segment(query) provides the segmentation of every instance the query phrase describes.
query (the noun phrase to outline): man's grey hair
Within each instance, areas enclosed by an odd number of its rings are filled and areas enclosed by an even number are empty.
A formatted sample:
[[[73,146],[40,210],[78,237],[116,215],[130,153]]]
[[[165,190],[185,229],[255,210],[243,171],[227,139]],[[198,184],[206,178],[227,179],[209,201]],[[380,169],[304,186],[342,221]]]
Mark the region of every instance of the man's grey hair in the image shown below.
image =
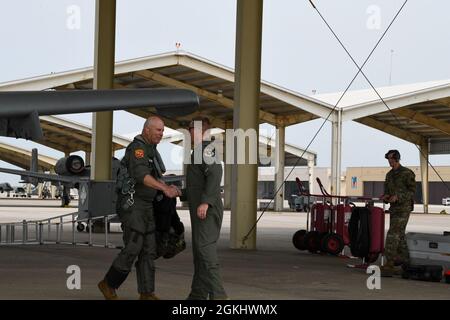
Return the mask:
[[[151,127],[154,123],[154,122],[158,120],[159,121],[163,122],[163,121],[160,117],[156,116],[152,116],[150,117],[146,120],[144,124],[143,129]]]

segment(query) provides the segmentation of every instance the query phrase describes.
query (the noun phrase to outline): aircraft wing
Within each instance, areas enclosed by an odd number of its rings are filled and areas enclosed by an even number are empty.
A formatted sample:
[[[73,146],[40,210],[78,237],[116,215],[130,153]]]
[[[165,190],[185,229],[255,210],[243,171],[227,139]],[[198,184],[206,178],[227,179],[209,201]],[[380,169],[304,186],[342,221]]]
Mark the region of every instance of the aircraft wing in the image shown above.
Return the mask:
[[[10,91],[0,92],[0,135],[11,137],[30,139],[37,141],[43,138],[42,130],[40,126],[39,116],[77,113],[98,112],[102,111],[123,110],[146,107],[154,107],[158,115],[165,116],[184,116],[195,112],[199,105],[199,98],[193,91],[182,89],[119,89],[117,90],[69,90],[47,91]]]
[[[0,168],[0,172],[12,174],[19,175],[25,180],[25,178],[34,178],[38,180],[38,182],[48,181],[55,182],[59,182],[63,184],[71,184],[73,185],[80,182],[89,180],[89,177],[75,176],[66,176],[54,174],[50,174],[33,172],[24,170],[19,170],[3,168]],[[185,180],[185,175],[168,175],[163,177],[160,179],[167,183],[172,183],[181,182]]]
[[[59,182],[63,184],[72,184],[72,185],[81,181],[86,180],[86,178],[78,177],[64,176],[53,174],[39,173],[22,170],[9,169],[5,168],[0,168],[0,172],[12,174],[21,176],[23,180],[27,180],[24,178],[34,178],[38,180],[38,182],[50,181],[53,182]]]

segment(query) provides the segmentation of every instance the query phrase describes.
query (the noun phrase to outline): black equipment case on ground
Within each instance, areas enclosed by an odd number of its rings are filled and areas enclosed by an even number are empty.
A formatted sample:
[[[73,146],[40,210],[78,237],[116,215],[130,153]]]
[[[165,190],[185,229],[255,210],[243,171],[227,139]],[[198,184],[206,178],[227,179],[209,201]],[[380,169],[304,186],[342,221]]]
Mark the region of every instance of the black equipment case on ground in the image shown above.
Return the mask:
[[[407,279],[426,281],[437,282],[441,282],[443,275],[443,267],[439,265],[404,265],[403,268],[402,278]]]

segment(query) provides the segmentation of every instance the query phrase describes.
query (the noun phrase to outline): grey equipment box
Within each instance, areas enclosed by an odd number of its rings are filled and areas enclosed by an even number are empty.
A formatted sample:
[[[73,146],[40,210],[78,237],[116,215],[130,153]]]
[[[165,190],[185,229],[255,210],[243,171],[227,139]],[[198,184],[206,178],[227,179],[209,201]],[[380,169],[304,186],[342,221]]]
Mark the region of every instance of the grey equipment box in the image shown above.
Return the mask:
[[[266,200],[260,200],[259,203],[259,210],[266,210],[266,209],[270,210],[274,210],[274,201]]]
[[[79,188],[79,204],[78,219],[83,219],[101,216],[111,215],[116,213],[116,204],[117,196],[115,190],[115,181],[87,181],[85,182],[81,182]]]
[[[441,265],[446,270],[450,270],[450,233],[444,231],[444,235],[419,233],[407,233],[406,237],[410,256],[411,264],[428,265]]]

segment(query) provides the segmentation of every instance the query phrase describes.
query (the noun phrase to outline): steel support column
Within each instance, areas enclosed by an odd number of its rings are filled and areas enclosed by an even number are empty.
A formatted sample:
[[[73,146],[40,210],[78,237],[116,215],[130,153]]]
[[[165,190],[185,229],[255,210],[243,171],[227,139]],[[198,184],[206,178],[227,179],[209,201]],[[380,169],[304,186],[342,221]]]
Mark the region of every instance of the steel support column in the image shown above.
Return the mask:
[[[428,212],[429,202],[429,168],[428,164],[429,158],[429,146],[428,141],[427,141],[420,145],[420,163],[421,173],[422,189],[423,209],[425,214],[429,213]]]
[[[238,0],[237,5],[235,80],[235,92],[233,125],[235,129],[252,129],[256,131],[256,140],[259,141],[259,106],[260,84],[261,54],[263,0]],[[256,226],[245,240],[245,237],[256,223],[257,195],[258,164],[247,164],[238,164],[233,166],[232,179],[231,218],[231,248],[256,249]],[[247,162],[249,158],[250,140],[246,141]]]
[[[94,73],[94,89],[113,89],[115,54],[115,36],[116,14],[116,0],[96,0],[95,40]],[[91,178],[97,180],[111,180],[112,140],[113,112],[98,112],[93,114],[92,137],[92,165]]]
[[[277,190],[280,190],[275,196],[274,209],[279,212],[283,211],[284,203],[284,186],[280,189],[284,182],[285,160],[285,128],[286,127],[282,126],[277,127],[276,141],[275,152],[276,152],[275,159],[275,172],[274,195]]]
[[[315,161],[313,160],[308,160],[308,166],[309,184],[309,192],[310,194],[314,194],[314,186],[315,182],[314,171]]]
[[[340,179],[341,175],[341,161],[342,139],[342,114],[340,109],[336,113],[332,123],[332,151],[331,156],[332,160],[331,165],[331,187],[330,194],[340,195],[341,189],[341,183]]]
[[[85,164],[86,166],[91,164],[91,152],[85,151]]]

